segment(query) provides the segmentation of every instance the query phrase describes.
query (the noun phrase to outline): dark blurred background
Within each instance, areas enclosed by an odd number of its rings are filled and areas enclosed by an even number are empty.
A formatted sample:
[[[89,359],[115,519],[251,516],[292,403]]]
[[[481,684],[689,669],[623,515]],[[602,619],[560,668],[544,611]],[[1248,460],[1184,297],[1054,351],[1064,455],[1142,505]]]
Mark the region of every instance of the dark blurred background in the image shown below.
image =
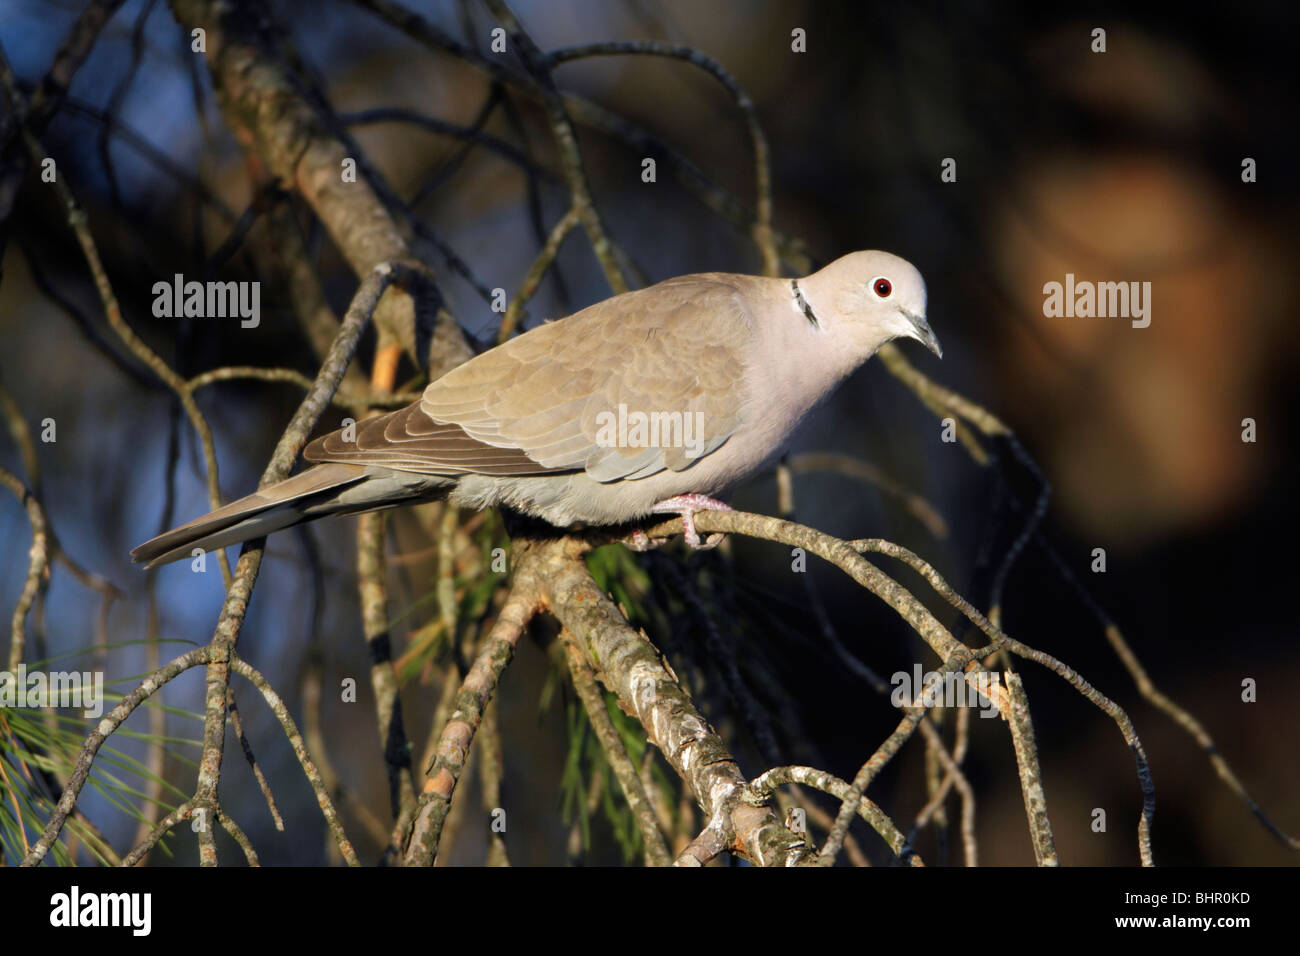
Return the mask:
[[[543,49],[601,40],[650,38],[690,45],[721,62],[754,99],[772,150],[776,227],[802,239],[818,264],[862,247],[905,255],[925,274],[943,362],[906,342],[901,347],[923,371],[991,410],[1016,431],[1054,489],[1044,534],[1132,643],[1157,685],[1201,719],[1248,788],[1285,830],[1300,831],[1295,628],[1296,432],[1296,5],[934,4],[518,0],[512,6]],[[263,280],[260,328],[154,319],[152,283],[202,270],[232,230],[185,182],[198,178],[237,216],[254,200],[247,163],[215,105],[210,78],[165,4],[129,0],[111,21],[42,142],[87,210],[128,322],[185,376],[232,363],[315,369],[282,286],[269,281],[253,248],[270,234],[255,222],[247,245],[219,263],[217,278]],[[29,172],[10,224],[0,289],[0,376],[30,424],[56,419],[57,442],[38,445],[50,518],[68,552],[127,591],[106,624],[111,643],[138,641],[147,630],[146,578],[126,552],[159,530],[173,423],[169,395],[109,359],[91,332],[121,355],[54,194]],[[939,422],[877,362],[870,362],[800,431],[794,451],[836,451],[865,459],[936,507],[948,526],[940,538],[872,486],[838,474],[799,474],[794,488],[798,520],[843,537],[885,536],[915,549],[979,606],[988,604],[987,554],[1004,554],[1025,520],[998,495],[999,482],[1026,501],[1032,489],[1013,461],[985,470],[940,436]],[[1002,618],[1011,635],[1062,658],[1129,711],[1147,749],[1156,786],[1155,859],[1162,864],[1292,864],[1295,860],[1222,784],[1193,740],[1139,696],[1086,607],[1032,543],[1007,579]],[[299,535],[272,538],[239,648],[300,709],[297,680],[313,647],[323,656],[327,688],[358,676],[359,705],[326,704],[324,728],[338,772],[387,823],[386,788],[367,681],[348,519],[313,526],[322,568],[316,576]],[[898,715],[828,649],[782,547],[737,539],[729,557],[668,555],[732,587],[745,653],[770,663],[788,700],[776,714],[784,761],[817,764],[848,779],[893,727]],[[415,208],[488,288],[516,289],[538,249],[520,170],[489,151],[393,122],[354,128],[369,158],[406,200],[441,176]],[[349,2],[271,5],[340,114],[393,105],[469,126],[489,95],[483,75],[449,56],[432,54]],[[1115,725],[1051,674],[1024,665],[1055,835],[1066,864],[1133,864],[1140,795],[1131,757]],[[755,177],[744,123],[713,79],[681,63],[636,57],[564,64],[558,82],[639,123],[751,207]],[[611,234],[652,281],[699,270],[760,271],[755,246],[660,168],[656,184],[641,182],[641,154],[589,129],[580,135],[596,198]],[[569,828],[559,812],[569,730],[543,633],[524,643],[501,688],[509,849],[515,864],[564,862]],[[244,718],[290,826],[277,834],[237,750],[227,750],[223,800],[269,863],[325,863],[320,816],[271,715],[245,690]],[[292,386],[243,382],[207,388],[199,400],[214,429],[225,497],[248,493],[301,395]],[[975,720],[967,770],[976,789],[982,864],[1033,863],[1010,741],[1001,722]],[[841,641],[880,675],[937,663],[895,614],[815,559],[810,567]],[[27,94],[43,75],[81,4],[9,0],[0,6],[0,40]],[[1152,282],[1152,322],[1043,317],[1043,283],[1077,279]],[[223,595],[219,574],[193,575],[183,563],[158,571],[162,638],[206,642]],[[529,309],[530,322],[565,314],[610,294],[585,239],[575,235]],[[44,618],[49,656],[91,645],[100,598],[56,570]],[[500,319],[430,242],[415,241],[468,334],[490,340]],[[426,561],[392,568],[395,654],[408,632],[436,615]],[[913,741],[870,792],[902,824],[924,804],[922,745]],[[14,606],[26,572],[29,529],[22,507],[0,501],[0,606]],[[546,125],[531,100],[514,95],[518,124],[498,108],[484,129],[557,169]],[[751,776],[765,768],[718,680],[703,680],[700,700]],[[173,524],[208,511],[201,454],[182,423]],[[485,53],[494,22],[473,3],[407,4]],[[339,313],[356,282],[326,237],[307,229],[315,268]],[[704,637],[684,617],[657,639],[709,674]],[[438,693],[414,679],[402,694],[418,750]],[[200,711],[202,676],[192,671],[165,690],[169,706]],[[92,794],[85,805],[119,846],[136,827]],[[775,482],[766,477],[736,492],[739,507],[775,513]],[[145,671],[144,648],[128,644],[108,654],[110,680]],[[430,545],[410,516],[396,520],[389,549],[417,553]],[[622,861],[607,824],[595,819],[588,862]],[[482,827],[468,826],[445,862],[482,862]],[[543,181],[539,199],[547,229],[568,206],[562,186]],[[158,155],[146,156],[95,119],[110,109]],[[908,570],[884,564],[938,612],[943,609]],[[169,758],[167,779],[192,790],[193,768]],[[168,733],[196,739],[200,722],[172,714]],[[45,284],[85,315],[83,326],[38,286]],[[1095,807],[1108,810],[1108,832],[1089,829]],[[1258,681],[1258,703],[1242,703],[1242,680]],[[806,29],[807,53],[791,52],[792,29]],[[1093,548],[1106,549],[1106,573],[1090,572]],[[1257,161],[1258,182],[1242,183],[1243,158]],[[956,159],[957,182],[940,181],[943,159]],[[1242,419],[1257,421],[1257,442],[1242,442]],[[1095,27],[1106,29],[1106,53],[1091,52]],[[858,836],[881,863],[879,841],[864,829]],[[0,464],[22,469],[6,438]],[[176,840],[177,860],[193,861],[189,840]]]

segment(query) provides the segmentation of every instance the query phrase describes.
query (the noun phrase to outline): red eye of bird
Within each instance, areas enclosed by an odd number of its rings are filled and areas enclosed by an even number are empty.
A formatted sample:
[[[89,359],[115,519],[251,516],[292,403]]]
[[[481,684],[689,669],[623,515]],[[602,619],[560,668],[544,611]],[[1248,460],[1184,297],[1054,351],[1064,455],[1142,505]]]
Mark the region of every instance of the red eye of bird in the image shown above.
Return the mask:
[[[872,287],[876,295],[882,298],[888,298],[892,291],[892,283],[887,279],[882,277],[875,280]]]

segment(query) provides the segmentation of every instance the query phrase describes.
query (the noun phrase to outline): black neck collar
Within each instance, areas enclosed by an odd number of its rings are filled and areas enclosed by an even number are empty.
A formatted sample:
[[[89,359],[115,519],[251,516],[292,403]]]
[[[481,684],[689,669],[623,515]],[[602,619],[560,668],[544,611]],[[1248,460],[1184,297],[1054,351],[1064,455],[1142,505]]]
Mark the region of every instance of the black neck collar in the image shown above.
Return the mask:
[[[808,321],[815,328],[819,328],[820,324],[818,319],[799,287],[797,280],[791,280],[791,286],[796,303],[801,310]]]

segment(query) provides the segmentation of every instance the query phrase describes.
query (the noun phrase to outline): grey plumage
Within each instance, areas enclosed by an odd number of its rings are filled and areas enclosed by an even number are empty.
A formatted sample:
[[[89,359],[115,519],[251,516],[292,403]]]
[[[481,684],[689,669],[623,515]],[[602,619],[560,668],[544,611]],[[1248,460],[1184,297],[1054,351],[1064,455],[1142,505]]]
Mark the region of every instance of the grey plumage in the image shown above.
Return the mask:
[[[658,501],[689,493],[709,495],[721,492],[775,458],[799,421],[886,340],[909,335],[940,351],[925,318],[926,292],[920,274],[906,261],[884,252],[859,252],[843,257],[805,279],[790,280],[717,273],[684,276],[602,301],[563,320],[546,323],[466,362],[429,385],[418,402],[404,408],[316,439],[303,452],[314,467],[140,545],[131,555],[151,567],[188,556],[194,548],[224,547],[327,514],[350,514],[445,496],[464,508],[507,506],[558,525],[622,523],[647,515]],[[641,414],[663,430],[645,437],[616,427]]]

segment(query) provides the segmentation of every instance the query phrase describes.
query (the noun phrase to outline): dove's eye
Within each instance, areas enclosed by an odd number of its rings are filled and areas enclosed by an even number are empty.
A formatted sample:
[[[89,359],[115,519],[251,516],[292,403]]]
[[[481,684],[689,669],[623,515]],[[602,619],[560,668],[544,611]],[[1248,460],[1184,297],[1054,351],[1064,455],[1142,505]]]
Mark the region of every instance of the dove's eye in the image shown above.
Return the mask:
[[[872,289],[879,298],[888,298],[892,292],[892,284],[887,278],[879,277],[871,282]]]

